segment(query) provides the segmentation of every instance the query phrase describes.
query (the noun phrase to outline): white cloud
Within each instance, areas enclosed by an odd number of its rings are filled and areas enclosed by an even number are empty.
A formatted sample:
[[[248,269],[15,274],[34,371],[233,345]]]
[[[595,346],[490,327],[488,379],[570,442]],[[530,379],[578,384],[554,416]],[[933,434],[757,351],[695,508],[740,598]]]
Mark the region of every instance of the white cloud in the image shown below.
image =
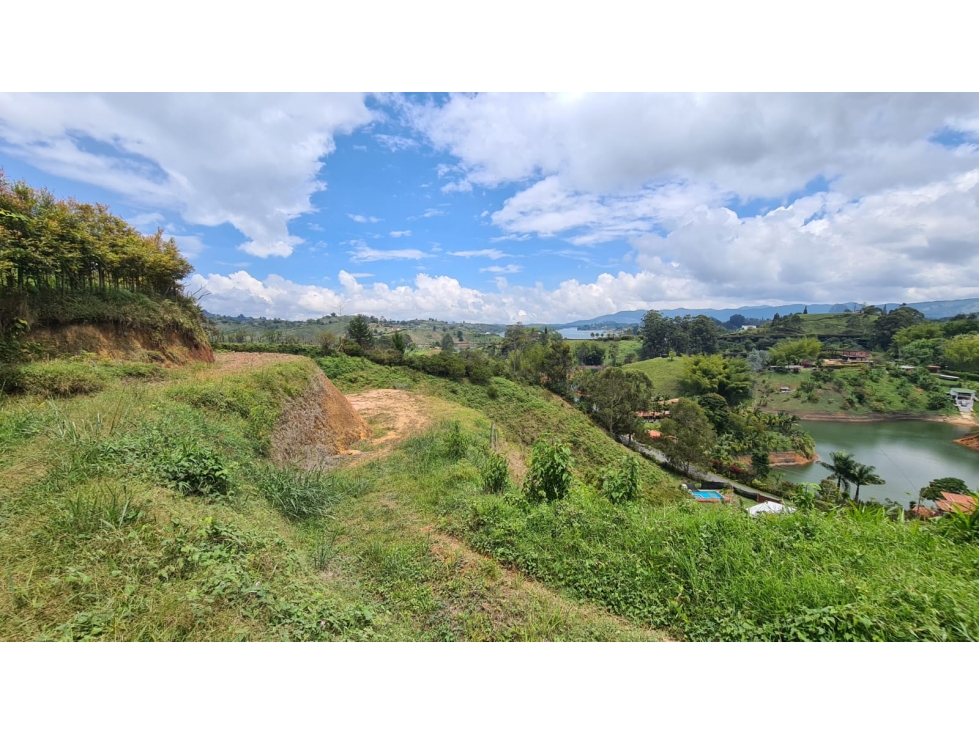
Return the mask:
[[[206,248],[206,246],[198,235],[164,235],[167,236],[172,236],[176,243],[181,253],[190,260],[197,258]]]
[[[102,95],[2,94],[0,100],[0,150],[50,174],[91,184],[121,194],[140,204],[178,211],[187,223],[210,226],[230,223],[248,238],[240,248],[258,257],[289,256],[302,239],[288,233],[288,221],[312,210],[310,195],[323,187],[315,180],[325,157],[335,150],[334,135],[350,132],[372,120],[361,95],[112,94]]]
[[[318,232],[323,232],[324,228],[319,224],[314,222],[309,222],[311,223],[307,223],[307,226],[310,230]]]
[[[402,136],[385,134],[375,134],[374,137],[380,144],[386,147],[393,152],[417,148],[420,144],[416,140]]]
[[[638,266],[656,273],[670,272],[690,282],[690,297],[745,302],[758,300],[907,302],[975,297],[975,283],[979,281],[979,169],[935,184],[893,189],[852,201],[839,194],[823,193],[805,197],[760,216],[740,218],[728,208],[699,207],[681,218],[669,234],[646,234],[633,239]]]
[[[361,242],[353,242],[355,249],[349,252],[351,262],[355,262],[359,263],[392,260],[416,260],[433,256],[416,249],[379,250],[372,248]]]
[[[444,193],[464,193],[471,192],[473,188],[471,183],[466,180],[460,180],[445,185],[440,189]]]
[[[888,178],[890,185],[919,183],[955,165],[953,151],[927,142],[929,136],[947,124],[967,125],[962,119],[979,119],[979,98],[973,95],[743,94],[594,94],[571,99],[557,95],[456,95],[440,107],[434,104],[408,106],[407,112],[414,125],[438,147],[455,156],[471,183],[492,186],[559,175],[565,187],[578,192],[603,193],[634,190],[652,181],[682,179],[713,185],[741,196],[778,197],[796,191],[817,175],[833,176],[876,171]]]
[[[423,218],[428,218],[438,216],[442,216],[446,214],[446,212],[440,209],[434,208],[429,208],[420,216]]]
[[[510,274],[522,272],[523,267],[512,263],[505,266],[491,266],[484,268],[480,268],[478,272],[487,272],[501,274]]]
[[[411,235],[411,230],[404,230],[402,231],[391,231],[388,235],[394,238],[407,237]]]
[[[486,257],[494,260],[509,256],[507,254],[497,249],[483,249],[479,250],[475,250],[448,252],[447,254],[452,256],[468,258],[475,257]]]
[[[348,217],[355,222],[360,223],[376,223],[381,220],[376,217],[372,216],[368,216],[357,214],[348,214]]]
[[[507,323],[519,320],[552,322],[578,318],[586,318],[617,310],[650,307],[649,299],[682,297],[686,282],[646,273],[599,276],[594,283],[581,283],[576,280],[565,281],[551,291],[538,284],[532,287],[510,286],[502,276],[496,278],[497,292],[486,292],[464,286],[455,278],[418,272],[411,285],[392,286],[384,283],[359,284],[357,275],[341,270],[337,278],[343,290],[294,283],[274,274],[261,282],[243,270],[228,276],[194,274],[189,281],[190,290],[206,290],[202,304],[211,312],[302,319],[315,317],[342,309],[344,313],[364,313],[398,319],[435,317],[459,320]]]

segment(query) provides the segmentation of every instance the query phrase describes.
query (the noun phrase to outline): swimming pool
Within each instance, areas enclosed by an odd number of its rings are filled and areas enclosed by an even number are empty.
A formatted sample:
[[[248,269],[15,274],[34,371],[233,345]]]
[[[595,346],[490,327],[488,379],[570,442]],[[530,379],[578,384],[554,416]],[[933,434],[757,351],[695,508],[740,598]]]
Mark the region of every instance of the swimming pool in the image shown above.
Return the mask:
[[[723,501],[723,496],[720,492],[709,490],[701,490],[695,491],[691,490],[691,494],[699,501]]]

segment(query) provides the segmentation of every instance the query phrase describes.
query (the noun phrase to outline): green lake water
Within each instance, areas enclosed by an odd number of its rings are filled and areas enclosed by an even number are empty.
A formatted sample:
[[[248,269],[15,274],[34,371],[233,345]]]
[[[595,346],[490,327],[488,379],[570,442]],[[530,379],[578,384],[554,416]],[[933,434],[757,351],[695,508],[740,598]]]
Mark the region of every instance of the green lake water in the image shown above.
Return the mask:
[[[875,466],[878,474],[887,482],[883,485],[860,487],[860,499],[893,500],[904,504],[917,499],[919,489],[934,479],[944,477],[959,477],[972,489],[979,487],[979,452],[954,443],[955,439],[972,432],[969,427],[926,421],[905,421],[861,423],[802,421],[803,428],[813,436],[820,459],[829,462],[834,451],[849,451],[861,463]],[[789,481],[818,483],[830,473],[816,463],[807,466],[780,469]]]

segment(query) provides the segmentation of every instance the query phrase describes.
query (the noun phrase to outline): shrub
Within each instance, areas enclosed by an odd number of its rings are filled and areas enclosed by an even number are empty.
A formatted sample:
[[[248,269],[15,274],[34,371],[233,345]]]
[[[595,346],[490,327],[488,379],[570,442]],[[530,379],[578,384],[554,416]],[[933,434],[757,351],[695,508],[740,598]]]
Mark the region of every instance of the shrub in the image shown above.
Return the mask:
[[[526,479],[525,490],[531,499],[538,501],[553,501],[566,497],[571,488],[573,462],[569,448],[558,440],[542,439],[533,445],[530,468]]]
[[[63,361],[52,361],[26,365],[20,368],[13,375],[12,383],[27,393],[44,397],[61,397],[98,392],[107,386],[107,379],[96,366],[89,363],[83,363]]]
[[[165,480],[175,489],[186,495],[197,495],[208,496],[214,494],[223,495],[230,491],[231,483],[222,457],[206,447],[183,445],[171,450],[159,460],[159,470]]]
[[[495,385],[490,385],[487,389],[486,393],[488,398],[494,400],[499,397],[499,392]]]
[[[471,443],[470,437],[463,432],[457,420],[450,425],[449,430],[444,437],[445,455],[451,460],[456,461],[463,458],[466,454]]]
[[[508,463],[505,457],[497,453],[493,452],[488,455],[485,463],[481,472],[483,488],[486,491],[495,494],[499,494],[505,492],[509,485],[508,467]]]
[[[616,503],[635,500],[642,490],[639,468],[639,461],[635,455],[624,457],[617,467],[605,467],[600,476],[600,490],[611,502]]]

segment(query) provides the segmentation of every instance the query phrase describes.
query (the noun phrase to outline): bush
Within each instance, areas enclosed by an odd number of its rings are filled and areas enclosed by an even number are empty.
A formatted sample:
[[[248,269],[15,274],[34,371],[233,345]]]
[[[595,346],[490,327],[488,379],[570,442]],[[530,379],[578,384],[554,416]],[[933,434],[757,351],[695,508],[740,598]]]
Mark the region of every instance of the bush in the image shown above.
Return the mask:
[[[599,481],[601,493],[614,503],[636,500],[642,490],[639,468],[639,461],[635,455],[623,458],[617,467],[608,467],[602,471]]]
[[[485,463],[481,472],[483,489],[488,492],[495,494],[500,494],[506,491],[509,485],[508,467],[508,463],[505,457],[497,453],[493,452],[488,455]]]
[[[30,394],[45,397],[61,397],[98,392],[107,386],[107,379],[94,364],[63,361],[52,361],[26,365],[21,367],[12,374],[11,384]]]
[[[470,437],[463,432],[458,421],[451,424],[444,438],[445,454],[450,460],[457,461],[465,457],[471,443]]]
[[[568,495],[572,482],[572,474],[573,462],[569,448],[558,440],[543,439],[535,443],[532,450],[531,463],[525,484],[525,490],[532,500],[549,502],[562,499]]]
[[[159,471],[166,481],[175,489],[186,495],[195,495],[208,496],[214,494],[222,495],[230,492],[231,484],[227,469],[221,456],[206,447],[185,445],[177,447],[163,456],[159,462]]]

